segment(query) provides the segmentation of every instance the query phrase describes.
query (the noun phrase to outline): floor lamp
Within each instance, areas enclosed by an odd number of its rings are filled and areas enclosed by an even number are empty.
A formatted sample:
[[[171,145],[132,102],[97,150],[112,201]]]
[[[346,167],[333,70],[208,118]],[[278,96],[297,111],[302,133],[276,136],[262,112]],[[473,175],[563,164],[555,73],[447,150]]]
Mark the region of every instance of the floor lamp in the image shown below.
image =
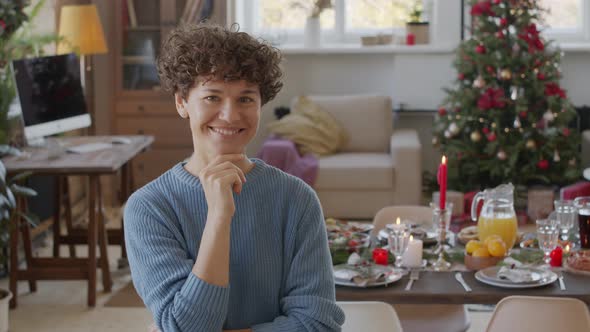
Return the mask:
[[[94,110],[94,88],[92,55],[101,54],[108,52],[100,19],[95,4],[89,5],[72,5],[62,6],[60,14],[59,35],[62,39],[58,45],[57,53],[62,54],[74,52],[80,54],[81,78],[85,94],[88,111],[92,119],[89,134],[96,135],[96,116]]]

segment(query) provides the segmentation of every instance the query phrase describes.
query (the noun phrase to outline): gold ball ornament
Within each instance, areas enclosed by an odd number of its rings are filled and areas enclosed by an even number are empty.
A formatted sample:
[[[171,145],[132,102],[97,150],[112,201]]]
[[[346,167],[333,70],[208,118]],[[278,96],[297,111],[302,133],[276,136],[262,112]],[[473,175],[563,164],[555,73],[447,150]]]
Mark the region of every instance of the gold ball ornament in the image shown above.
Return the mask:
[[[460,130],[458,125],[454,122],[452,123],[451,123],[448,129],[449,131],[453,136],[458,134]]]
[[[525,145],[527,149],[532,150],[536,148],[536,144],[534,140],[530,139],[526,141]]]
[[[474,142],[479,142],[481,140],[482,136],[479,131],[475,131],[470,134],[470,139]]]
[[[504,69],[500,71],[500,79],[505,80],[510,80],[512,77],[512,73],[510,69]]]
[[[507,155],[505,151],[501,150],[497,152],[497,158],[501,160],[505,160],[507,159]]]

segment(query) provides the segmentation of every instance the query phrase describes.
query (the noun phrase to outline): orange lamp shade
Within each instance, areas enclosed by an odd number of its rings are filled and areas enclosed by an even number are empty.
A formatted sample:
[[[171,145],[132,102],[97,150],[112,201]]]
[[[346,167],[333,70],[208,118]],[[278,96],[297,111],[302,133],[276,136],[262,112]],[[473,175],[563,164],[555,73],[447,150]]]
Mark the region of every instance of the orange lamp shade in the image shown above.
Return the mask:
[[[101,23],[98,14],[96,6],[92,5],[70,5],[61,7],[59,30],[59,36],[64,39],[58,43],[57,53],[62,54],[76,52],[82,55],[99,54],[108,52]]]

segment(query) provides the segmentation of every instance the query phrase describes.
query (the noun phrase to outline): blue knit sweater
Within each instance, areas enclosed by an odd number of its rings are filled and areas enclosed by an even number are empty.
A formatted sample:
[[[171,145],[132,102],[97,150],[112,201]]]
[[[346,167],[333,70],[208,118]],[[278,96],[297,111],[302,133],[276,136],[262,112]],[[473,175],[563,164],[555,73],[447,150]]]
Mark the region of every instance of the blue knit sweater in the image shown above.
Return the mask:
[[[319,202],[313,190],[302,181],[256,159],[251,159],[256,165],[247,175],[241,194],[234,194],[236,211],[231,224],[229,287],[221,287],[210,284],[200,279],[192,273],[206,221],[207,205],[203,189],[198,178],[188,173],[181,162],[152,182],[135,192],[128,200],[125,211],[125,238],[134,286],[146,305],[150,309],[159,328],[163,331],[220,331],[224,329],[251,328],[255,331],[339,331],[345,315],[335,303],[335,291],[325,227]]]

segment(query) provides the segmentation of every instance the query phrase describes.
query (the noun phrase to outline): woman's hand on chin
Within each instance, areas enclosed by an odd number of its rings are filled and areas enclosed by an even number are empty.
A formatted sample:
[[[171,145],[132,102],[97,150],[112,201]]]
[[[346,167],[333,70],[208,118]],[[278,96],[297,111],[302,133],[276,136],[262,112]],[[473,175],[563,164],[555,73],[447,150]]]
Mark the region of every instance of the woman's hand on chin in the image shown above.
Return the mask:
[[[246,181],[245,175],[241,168],[236,165],[244,162],[245,154],[228,154],[217,156],[206,166],[199,172],[199,177],[204,190],[209,212],[207,213],[212,217],[225,219],[233,217],[235,211],[235,207],[232,192],[240,193],[243,185]]]

